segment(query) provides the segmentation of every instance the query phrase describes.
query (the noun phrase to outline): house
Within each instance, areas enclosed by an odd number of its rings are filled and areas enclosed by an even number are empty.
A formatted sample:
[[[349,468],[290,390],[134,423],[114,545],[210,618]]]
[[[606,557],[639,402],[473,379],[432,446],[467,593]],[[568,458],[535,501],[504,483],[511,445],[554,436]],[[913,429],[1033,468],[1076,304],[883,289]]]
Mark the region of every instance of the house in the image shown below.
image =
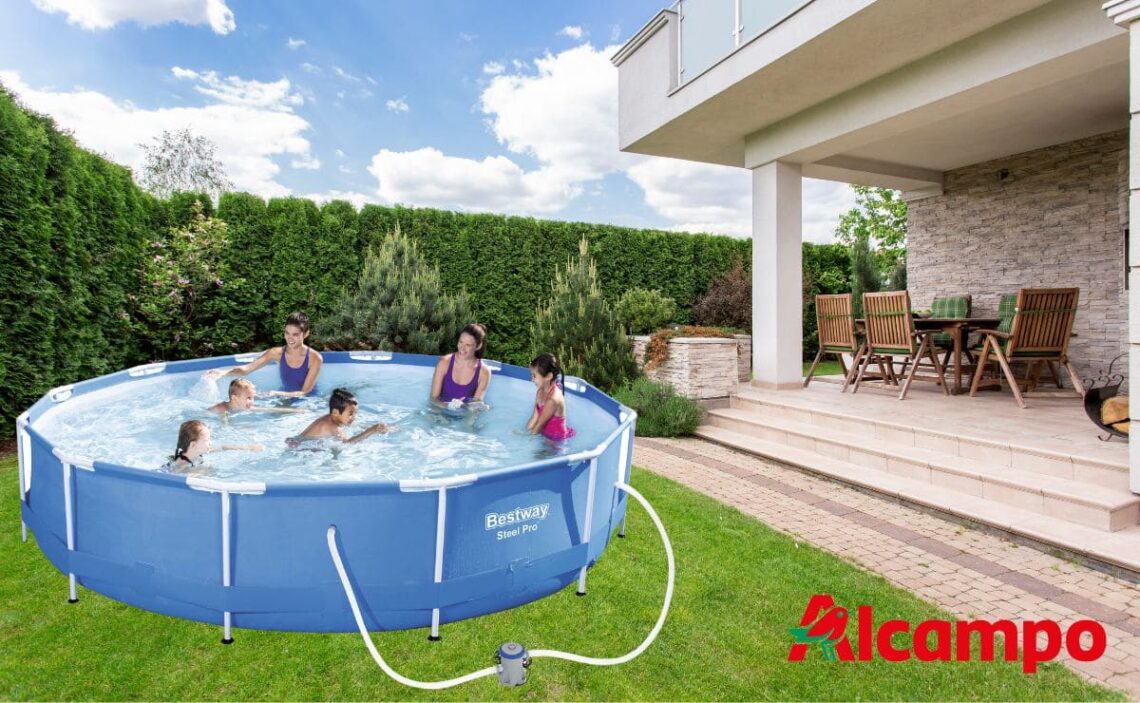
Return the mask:
[[[1133,273],[1140,264],[1140,244],[1129,245],[1128,228],[1132,213],[1140,217],[1140,174],[1131,178],[1130,121],[1140,110],[1140,68],[1130,72],[1131,55],[1140,63],[1140,0],[953,0],[681,0],[652,19],[612,58],[619,71],[619,137],[621,150],[752,170],[754,387],[789,391],[802,385],[801,178],[808,177],[899,189],[909,204],[908,285],[915,307],[927,307],[935,295],[970,292],[978,315],[994,315],[1000,295],[1025,286],[1074,286],[1081,290],[1070,354],[1082,376],[1096,376],[1116,357],[1140,344],[1140,291]],[[1126,469],[1132,491],[1140,493],[1140,450],[1131,447]],[[1128,367],[1140,372],[1140,354],[1131,353]]]

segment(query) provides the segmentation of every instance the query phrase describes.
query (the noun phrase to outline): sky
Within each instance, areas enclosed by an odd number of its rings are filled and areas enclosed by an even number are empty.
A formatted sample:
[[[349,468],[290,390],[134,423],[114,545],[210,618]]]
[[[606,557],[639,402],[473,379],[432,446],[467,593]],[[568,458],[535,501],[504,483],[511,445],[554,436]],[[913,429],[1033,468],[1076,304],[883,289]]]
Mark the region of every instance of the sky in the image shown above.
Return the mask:
[[[324,3],[259,0],[5,0],[4,21],[0,23],[0,80],[26,107],[51,116],[82,145],[139,171],[144,150],[163,130],[188,129],[211,140],[234,188],[268,198],[288,195],[388,205],[397,204],[671,230],[750,236],[750,175],[747,170],[624,153],[617,149],[617,71],[609,58],[666,4],[659,0],[582,0],[567,2],[330,0]],[[848,185],[804,179],[804,240],[827,243],[841,214],[854,204]]]

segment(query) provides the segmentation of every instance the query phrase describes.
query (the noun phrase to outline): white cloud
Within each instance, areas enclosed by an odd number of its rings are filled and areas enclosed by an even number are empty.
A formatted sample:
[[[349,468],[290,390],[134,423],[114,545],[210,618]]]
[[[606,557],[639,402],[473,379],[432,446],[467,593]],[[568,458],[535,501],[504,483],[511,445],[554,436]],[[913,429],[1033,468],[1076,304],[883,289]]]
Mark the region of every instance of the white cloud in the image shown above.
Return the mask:
[[[482,73],[490,75],[498,75],[503,73],[505,69],[504,65],[498,62],[492,61],[486,63],[482,68]]]
[[[579,26],[564,26],[557,34],[568,37],[575,40],[579,40],[583,35],[583,29]]]
[[[311,193],[298,196],[312,200],[319,205],[335,200],[342,200],[350,202],[358,211],[366,204],[376,202],[375,196],[351,191],[330,190],[323,193]]]
[[[253,80],[244,80],[236,76],[220,77],[213,71],[198,72],[176,66],[171,69],[174,76],[179,79],[196,81],[195,90],[204,95],[226,104],[287,111],[304,103],[303,97],[290,91],[290,81],[286,78],[270,83]]]
[[[474,41],[477,37],[477,35],[471,33],[465,32],[460,32],[458,36],[461,41],[466,42],[470,42]]]
[[[385,104],[386,108],[390,111],[398,113],[404,113],[409,112],[410,108],[405,98],[401,96],[400,98],[387,100]]]
[[[385,149],[374,155],[368,170],[378,179],[377,194],[383,202],[477,211],[550,213],[560,209],[579,192],[542,170],[527,172],[505,156],[489,156],[480,161],[467,158],[448,156],[431,147],[409,152],[393,152]]]
[[[216,34],[228,34],[236,28],[233,12],[228,7],[224,0],[34,0],[34,5],[40,10],[51,13],[62,12],[66,14],[68,22],[89,30],[108,29],[121,22],[134,22],[145,27],[177,22],[189,25],[208,25]]]
[[[621,34],[621,30],[620,25],[616,25],[611,26],[610,39],[611,42],[617,42],[620,38]]]
[[[338,172],[345,174],[354,174],[355,170],[342,164],[338,166]]]
[[[747,238],[751,233],[751,175],[748,170],[621,153],[617,147],[617,72],[607,58],[618,48],[613,46],[597,50],[587,44],[536,59],[531,67],[519,63],[513,72],[494,75],[480,96],[479,106],[493,135],[510,155],[467,158],[447,155],[432,147],[406,152],[381,151],[373,157],[368,171],[378,179],[377,194],[382,202],[535,215],[552,215],[565,209],[578,195],[598,187],[607,175],[624,172],[644,191],[646,205],[673,223],[672,229],[718,233]],[[829,242],[837,217],[849,206],[848,189],[833,183],[804,179],[804,239]],[[511,154],[533,160],[536,165],[528,169]]]
[[[751,173],[743,169],[662,158],[647,158],[629,169],[626,175],[645,191],[646,204],[675,223],[673,230],[700,232],[746,237],[751,234]]]
[[[296,39],[292,37],[289,37],[286,43],[287,48],[291,50],[295,50],[306,45],[308,43],[302,39]]]
[[[378,82],[374,78],[367,74],[365,74],[364,77],[367,82],[374,86],[379,86]]]
[[[345,156],[345,152],[339,148],[335,150],[335,155],[336,155],[338,159],[343,159]]]
[[[400,153],[383,150],[374,156],[369,170],[379,181],[378,194],[387,202],[547,215],[563,209],[591,182],[636,163],[638,158],[617,151],[617,73],[608,59],[615,47],[596,50],[587,44],[556,54],[536,59],[532,72],[495,75],[480,97],[480,107],[494,136],[512,153],[532,157],[539,165],[528,171],[507,156],[489,156],[481,160],[448,156],[433,148]]]
[[[361,82],[361,78],[349,73],[337,65],[333,65],[332,70],[337,76],[348,82],[356,83]]]
[[[310,154],[306,154],[292,160],[290,164],[292,168],[306,170],[319,170],[321,166],[320,159]]]
[[[188,128],[195,134],[209,139],[217,146],[217,156],[237,189],[268,197],[288,195],[290,190],[276,181],[281,168],[274,159],[288,155],[295,163],[308,164],[314,162],[309,141],[303,136],[310,127],[307,121],[288,110],[245,102],[221,102],[201,107],[181,107],[146,110],[94,91],[78,89],[70,91],[31,88],[15,71],[0,71],[0,80],[29,108],[51,116],[63,128],[71,131],[82,146],[105,154],[115,161],[137,170],[143,162],[143,152],[139,145],[149,143],[164,130]]]
[[[323,73],[320,67],[308,62],[305,62],[300,65],[301,69],[308,73],[316,75]]]

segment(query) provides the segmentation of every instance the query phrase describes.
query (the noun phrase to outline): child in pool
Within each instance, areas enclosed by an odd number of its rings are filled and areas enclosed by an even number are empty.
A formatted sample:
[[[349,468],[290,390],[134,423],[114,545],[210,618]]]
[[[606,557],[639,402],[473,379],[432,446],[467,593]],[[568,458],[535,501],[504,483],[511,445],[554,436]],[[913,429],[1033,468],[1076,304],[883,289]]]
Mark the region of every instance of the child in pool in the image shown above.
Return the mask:
[[[298,446],[301,441],[325,437],[333,437],[347,443],[356,443],[374,434],[386,434],[391,430],[384,422],[373,425],[356,435],[349,438],[344,428],[353,423],[357,415],[358,403],[355,395],[346,389],[336,388],[329,399],[329,413],[314,421],[299,435],[286,441],[292,447]]]
[[[265,351],[255,360],[247,364],[224,371],[216,369],[207,372],[205,377],[213,379],[225,376],[244,376],[271,362],[278,364],[282,390],[270,391],[270,395],[297,397],[314,394],[316,383],[324,360],[319,353],[304,344],[310,333],[310,321],[307,315],[301,312],[293,312],[286,319],[284,330],[284,346],[271,348]]]
[[[567,440],[576,434],[575,430],[566,424],[564,395],[557,380],[560,376],[564,380],[564,374],[558,359],[553,354],[541,353],[531,361],[530,368],[532,381],[537,387],[534,411],[525,428],[533,434],[541,434],[548,439],[555,441]]]
[[[253,401],[255,394],[255,386],[245,378],[235,378],[229,385],[227,401],[220,402],[208,408],[209,412],[218,414],[223,417],[223,421],[228,421],[229,414],[244,411],[290,414],[300,413],[304,410],[293,408],[254,406]]]
[[[162,468],[173,473],[196,473],[204,464],[206,453],[215,450],[236,450],[259,451],[263,450],[264,446],[260,444],[242,445],[222,445],[218,447],[212,446],[209,429],[204,423],[198,420],[184,421],[180,426],[176,449],[174,453]]]

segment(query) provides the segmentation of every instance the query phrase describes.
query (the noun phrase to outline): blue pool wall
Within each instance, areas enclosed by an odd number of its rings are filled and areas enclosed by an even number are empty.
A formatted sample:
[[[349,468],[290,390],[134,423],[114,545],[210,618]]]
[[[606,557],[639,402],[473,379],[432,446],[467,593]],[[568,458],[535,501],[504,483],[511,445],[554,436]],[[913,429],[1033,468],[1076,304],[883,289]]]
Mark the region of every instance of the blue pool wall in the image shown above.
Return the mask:
[[[352,632],[356,626],[328,551],[326,536],[329,525],[337,527],[339,547],[370,630],[406,629],[459,620],[518,606],[553,593],[575,580],[583,566],[595,564],[626,514],[627,498],[613,483],[629,479],[636,414],[580,379],[567,379],[567,395],[597,405],[618,423],[601,445],[571,455],[449,479],[410,481],[318,482],[214,482],[69,456],[57,451],[36,429],[36,420],[57,403],[141,378],[231,366],[250,359],[242,355],[143,366],[53,390],[18,419],[22,518],[50,563],[89,590],[150,611],[220,625],[226,612],[240,628],[320,632]],[[382,364],[434,366],[438,357],[407,354],[324,352],[325,364]],[[503,364],[494,374],[529,381],[529,369]],[[595,482],[588,541],[585,536],[591,473]],[[228,531],[230,584],[225,586],[224,531]],[[444,513],[441,559],[436,561],[441,505]],[[68,546],[67,503],[72,511],[72,548]],[[499,515],[517,519],[499,532]]]

